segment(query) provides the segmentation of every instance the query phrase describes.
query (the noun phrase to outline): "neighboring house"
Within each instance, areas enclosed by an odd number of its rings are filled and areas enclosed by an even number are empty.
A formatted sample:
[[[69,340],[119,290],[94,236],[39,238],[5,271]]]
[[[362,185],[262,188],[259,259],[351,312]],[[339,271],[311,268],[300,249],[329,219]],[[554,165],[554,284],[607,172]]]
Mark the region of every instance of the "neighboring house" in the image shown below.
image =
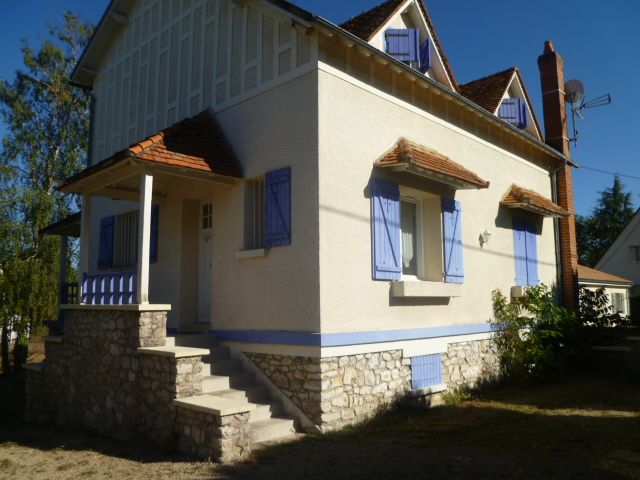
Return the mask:
[[[640,209],[638,209],[626,226],[595,266],[598,269],[608,273],[632,280],[633,285],[630,291],[631,314],[633,318],[640,320]]]
[[[327,430],[366,418],[380,406],[405,395],[429,394],[477,382],[494,362],[490,342],[491,290],[544,283],[559,288],[567,305],[575,305],[576,258],[571,164],[567,142],[562,60],[548,41],[539,62],[543,87],[547,144],[542,135],[517,68],[460,87],[422,1],[390,0],[338,26],[284,1],[194,0],[112,0],[72,78],[94,94],[90,167],[60,185],[61,191],[82,195],[80,270],[84,276],[80,294],[82,305],[69,307],[64,339],[97,329],[124,328],[118,312],[166,312],[170,332],[208,331],[257,376],[299,421]],[[210,395],[180,399],[179,407],[222,416],[233,410],[224,402],[238,372],[213,354],[203,382]],[[107,432],[111,428],[101,406],[85,422]],[[138,361],[129,347],[115,346],[107,354],[123,356],[122,365]],[[135,337],[141,340],[156,331],[145,327]],[[166,348],[176,360],[186,353]],[[210,387],[226,375],[225,387]],[[86,345],[101,341],[95,332]],[[119,411],[121,426],[129,410]],[[107,412],[122,404],[111,400]],[[84,342],[65,340],[76,348]]]
[[[633,284],[631,280],[626,279],[595,269],[587,267],[582,265],[578,265],[578,285],[594,291],[603,288],[610,300],[610,305],[614,312],[624,315],[629,315],[630,311],[629,296],[630,290]]]

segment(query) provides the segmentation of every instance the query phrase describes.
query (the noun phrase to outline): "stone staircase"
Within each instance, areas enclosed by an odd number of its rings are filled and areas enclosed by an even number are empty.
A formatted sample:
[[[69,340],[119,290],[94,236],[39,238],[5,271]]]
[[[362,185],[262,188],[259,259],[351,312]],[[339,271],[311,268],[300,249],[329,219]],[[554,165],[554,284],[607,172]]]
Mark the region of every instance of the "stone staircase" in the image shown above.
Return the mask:
[[[260,448],[262,443],[271,443],[295,438],[296,432],[293,419],[284,415],[282,404],[270,398],[267,388],[256,383],[253,374],[244,370],[241,360],[232,358],[227,347],[219,346],[216,337],[206,334],[172,334],[166,338],[166,347],[205,349],[210,353],[202,357],[204,364],[202,383],[202,395],[180,399],[179,405],[187,408],[191,406],[196,410],[202,408],[223,412],[250,411],[249,425],[252,449]]]

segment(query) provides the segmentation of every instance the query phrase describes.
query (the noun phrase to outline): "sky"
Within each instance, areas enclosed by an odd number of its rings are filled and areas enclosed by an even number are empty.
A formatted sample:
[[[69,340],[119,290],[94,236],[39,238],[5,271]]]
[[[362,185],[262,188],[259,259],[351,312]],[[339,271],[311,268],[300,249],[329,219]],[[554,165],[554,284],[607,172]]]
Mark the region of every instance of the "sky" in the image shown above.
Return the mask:
[[[489,0],[482,2],[475,0],[426,0],[426,4],[458,81],[462,83],[514,66],[519,66],[538,118],[542,121],[542,111],[537,57],[542,53],[545,40],[550,39],[564,59],[566,80],[577,78],[584,83],[586,100],[608,93],[613,97],[611,105],[586,111],[587,121],[579,123],[580,136],[577,146],[572,149],[572,158],[584,167],[573,170],[576,210],[578,214],[588,214],[598,200],[600,191],[611,186],[613,175],[588,170],[595,168],[638,178],[620,177],[628,190],[633,192],[634,206],[640,207],[640,154],[635,141],[640,139],[640,24],[640,2],[633,0],[588,1],[580,0]],[[85,20],[97,22],[109,0],[0,0],[2,11],[0,18],[0,77],[10,80],[21,66],[21,41],[26,38],[35,45],[47,36],[47,22],[58,22],[65,10],[76,12]],[[296,4],[335,23],[339,23],[375,5],[380,0],[296,0]]]

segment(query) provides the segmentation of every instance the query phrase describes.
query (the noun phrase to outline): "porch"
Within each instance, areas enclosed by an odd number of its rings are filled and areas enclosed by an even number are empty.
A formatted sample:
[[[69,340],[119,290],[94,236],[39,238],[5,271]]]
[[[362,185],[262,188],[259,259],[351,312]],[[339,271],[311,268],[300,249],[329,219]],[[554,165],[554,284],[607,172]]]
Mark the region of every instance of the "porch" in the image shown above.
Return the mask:
[[[211,227],[211,198],[238,182],[242,177],[241,168],[219,125],[210,112],[206,111],[164,130],[86,169],[58,186],[60,191],[82,196],[82,211],[77,215],[74,235],[80,238],[78,270],[79,282],[69,282],[66,275],[60,279],[60,304],[113,305],[137,305],[188,303],[193,301],[193,286],[202,297],[211,294],[197,285],[207,280],[198,269],[203,249],[211,248],[211,242],[204,246],[198,245],[203,227]],[[196,275],[185,282],[182,286],[184,275]],[[190,254],[195,245],[200,255]],[[201,224],[208,214],[209,225]],[[61,257],[61,263],[68,264],[67,259]]]

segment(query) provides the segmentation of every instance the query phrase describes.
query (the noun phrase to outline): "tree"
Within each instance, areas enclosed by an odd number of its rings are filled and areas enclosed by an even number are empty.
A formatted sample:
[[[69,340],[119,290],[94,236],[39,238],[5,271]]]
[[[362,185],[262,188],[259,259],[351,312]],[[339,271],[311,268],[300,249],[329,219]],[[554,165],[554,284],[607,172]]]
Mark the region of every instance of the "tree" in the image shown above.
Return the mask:
[[[600,200],[589,216],[577,216],[576,221],[579,260],[582,265],[593,267],[612,244],[630,220],[634,213],[631,193],[627,192],[619,177],[615,176],[612,187],[600,192]]]
[[[77,209],[79,200],[61,194],[54,189],[58,183],[82,169],[85,163],[88,140],[90,95],[70,85],[70,75],[92,31],[92,26],[81,21],[77,16],[67,12],[59,26],[49,26],[50,39],[44,41],[37,51],[24,41],[22,49],[24,69],[18,71],[11,82],[0,78],[0,115],[4,121],[7,132],[3,138],[0,155],[0,321],[3,330],[2,341],[7,342],[7,332],[12,325],[18,331],[19,337],[14,354],[14,364],[18,366],[26,359],[27,334],[41,329],[43,320],[56,316],[59,242],[57,238],[43,237],[39,234],[40,229]],[[3,371],[8,372],[8,359],[3,355]]]

